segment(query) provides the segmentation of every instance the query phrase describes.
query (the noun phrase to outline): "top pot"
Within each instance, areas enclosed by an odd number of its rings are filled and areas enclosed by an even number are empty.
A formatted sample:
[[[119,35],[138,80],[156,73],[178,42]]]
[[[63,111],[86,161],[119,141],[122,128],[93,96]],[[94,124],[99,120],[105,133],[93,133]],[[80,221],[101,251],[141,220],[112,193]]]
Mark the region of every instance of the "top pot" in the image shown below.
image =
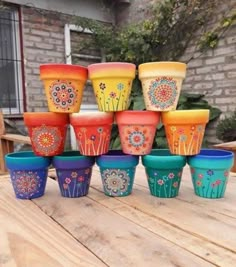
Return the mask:
[[[80,108],[84,86],[88,76],[88,72],[86,67],[81,66],[77,65],[61,64],[45,64],[40,66],[40,79],[43,80],[47,99],[48,103],[49,111],[55,112],[66,113],[79,112]]]
[[[176,110],[176,108],[182,86],[182,82],[186,75],[186,64],[179,62],[152,62],[139,65],[139,79],[141,80],[142,84],[143,93],[146,107],[147,110],[160,111],[165,111]]]
[[[134,64],[122,62],[109,62],[107,63],[102,63],[92,64],[88,66],[89,78],[92,82],[95,95],[99,110],[102,111],[120,111],[128,109],[129,103],[129,98],[131,90],[133,80],[135,77],[136,67]]]

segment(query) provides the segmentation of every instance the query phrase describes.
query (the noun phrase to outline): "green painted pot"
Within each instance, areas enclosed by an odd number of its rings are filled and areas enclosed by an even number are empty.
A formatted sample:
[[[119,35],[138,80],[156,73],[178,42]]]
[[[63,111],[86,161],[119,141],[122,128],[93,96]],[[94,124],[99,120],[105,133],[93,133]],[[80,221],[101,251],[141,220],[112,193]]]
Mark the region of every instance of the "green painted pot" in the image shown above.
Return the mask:
[[[184,156],[176,155],[172,155],[169,150],[165,149],[161,149],[157,150],[153,149],[150,154],[142,156],[142,164],[144,165],[151,195],[162,198],[172,198],[178,196],[181,180],[183,167],[184,167],[186,163],[186,159]]]
[[[234,156],[232,152],[223,150],[211,149],[202,149],[198,155],[189,157],[187,159],[189,165],[191,169],[191,173],[194,190],[195,194],[200,197],[213,199],[220,198],[224,197],[228,181],[230,170],[233,165],[234,160]]]

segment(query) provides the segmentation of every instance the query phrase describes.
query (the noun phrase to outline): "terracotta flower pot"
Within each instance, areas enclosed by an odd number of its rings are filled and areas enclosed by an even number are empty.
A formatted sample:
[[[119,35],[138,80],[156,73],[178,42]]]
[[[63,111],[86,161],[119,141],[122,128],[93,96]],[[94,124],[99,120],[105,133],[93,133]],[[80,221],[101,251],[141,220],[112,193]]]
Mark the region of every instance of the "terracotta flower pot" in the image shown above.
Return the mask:
[[[22,199],[31,199],[40,197],[44,195],[48,172],[48,168],[51,162],[50,158],[40,157],[36,156],[30,151],[24,151],[22,152],[18,152],[7,154],[5,158],[6,165],[9,170],[12,183],[16,197]]]
[[[158,150],[152,150],[150,154],[142,156],[142,162],[145,167],[149,187],[151,195],[162,198],[172,198],[178,196],[181,180],[183,167],[185,166],[186,162],[186,158],[183,156],[175,155],[171,154],[169,150],[165,149],[160,149]]]
[[[31,140],[32,148],[35,154],[39,156],[52,156],[57,155],[62,153],[64,149],[67,127],[69,123],[69,114],[63,114],[48,112],[25,112],[24,115],[24,122],[28,129],[29,135]]]
[[[223,150],[209,149],[202,149],[198,155],[190,157],[188,157],[187,161],[191,168],[191,173],[195,194],[201,197],[206,198],[222,198],[224,197],[227,184],[231,167],[233,166],[234,156],[232,152]]]
[[[70,122],[73,127],[76,137],[80,152],[82,155],[93,156],[104,154],[108,152],[110,140],[112,123],[113,123],[113,113],[99,112],[88,112],[84,113],[76,113],[70,114]]]
[[[62,196],[72,198],[85,196],[88,194],[90,183],[92,172],[92,168],[95,162],[95,157],[89,157],[83,156],[77,151],[67,151],[62,154],[54,157],[53,158],[52,165],[56,168],[57,178],[60,190]]]
[[[120,111],[128,109],[129,103],[129,98],[131,90],[132,84],[135,74],[136,66],[130,63],[116,62],[112,62],[108,63],[101,63],[93,64],[88,66],[89,76],[92,82],[99,110],[102,111]]]
[[[84,88],[88,75],[87,68],[78,65],[58,64],[45,64],[40,66],[40,77],[42,81],[43,79],[47,99],[48,103],[49,111],[54,112],[66,113],[79,112]]]
[[[197,155],[200,151],[204,135],[206,123],[209,121],[209,110],[175,110],[177,111],[163,112],[162,115],[162,121],[164,125],[167,139],[170,151],[174,154],[185,155]]]
[[[152,111],[137,111],[130,110],[126,111],[117,112],[115,116],[116,117],[116,121],[118,125],[121,142],[122,149],[124,153],[136,155],[142,155],[150,153],[152,146],[156,130],[157,125],[159,121],[160,115],[159,113]]]
[[[182,85],[182,82],[186,75],[186,64],[178,62],[154,62],[150,63],[146,63],[139,65],[139,79],[141,80],[146,109],[156,111],[165,111],[176,110],[176,108],[178,101]]]
[[[101,176],[105,195],[116,197],[126,196],[131,194],[133,186],[134,179],[136,167],[139,161],[139,157],[132,155],[125,155],[122,151],[118,150],[112,150],[107,153],[96,158],[96,162],[100,169]]]

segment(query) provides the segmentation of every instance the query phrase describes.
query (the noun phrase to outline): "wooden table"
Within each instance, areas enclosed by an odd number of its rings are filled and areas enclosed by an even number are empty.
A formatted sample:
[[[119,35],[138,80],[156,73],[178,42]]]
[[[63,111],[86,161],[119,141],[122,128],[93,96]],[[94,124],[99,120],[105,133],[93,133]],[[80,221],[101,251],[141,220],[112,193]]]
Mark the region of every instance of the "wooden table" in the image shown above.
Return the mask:
[[[43,197],[32,200],[18,200],[14,197],[13,190],[9,181],[9,176],[0,176],[0,267],[35,267],[122,266],[148,267],[183,266],[189,267],[226,266],[232,267],[236,266],[236,176],[231,176],[224,199],[213,200],[200,198],[194,195],[188,168],[185,168],[179,197],[172,199],[162,199],[150,196],[143,167],[139,166],[137,171],[132,195],[121,198],[108,197],[103,194],[100,175],[96,166],[94,170],[90,191],[87,197],[74,199],[62,198],[59,193],[57,182],[52,179],[48,180],[46,192]]]

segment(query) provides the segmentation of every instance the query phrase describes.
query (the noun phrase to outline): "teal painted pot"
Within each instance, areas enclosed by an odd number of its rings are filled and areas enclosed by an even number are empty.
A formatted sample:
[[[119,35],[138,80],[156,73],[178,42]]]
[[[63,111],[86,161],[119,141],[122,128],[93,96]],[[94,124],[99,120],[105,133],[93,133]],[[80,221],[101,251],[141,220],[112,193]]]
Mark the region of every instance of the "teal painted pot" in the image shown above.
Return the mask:
[[[186,163],[186,159],[184,156],[176,155],[171,154],[169,150],[165,149],[159,149],[157,150],[153,149],[150,154],[142,156],[142,164],[144,165],[151,195],[162,198],[172,198],[178,196],[180,186],[183,168]]]
[[[232,152],[223,150],[209,149],[202,149],[198,155],[189,157],[187,159],[188,164],[190,165],[191,171],[192,180],[195,193],[197,195],[204,198],[222,198],[224,197],[227,184],[231,167],[233,166],[234,156]]]
[[[62,154],[53,157],[52,165],[56,168],[57,178],[61,194],[64,197],[73,198],[86,196],[88,194],[89,190],[92,173],[92,168],[95,162],[95,158],[81,155],[79,151],[67,151]]]
[[[132,191],[135,174],[136,167],[139,161],[139,156],[129,155],[125,154],[119,150],[114,150],[108,152],[108,153],[97,157],[96,162],[100,169],[101,176],[105,195],[109,196],[118,197],[130,195]]]
[[[9,170],[12,183],[16,197],[22,199],[32,199],[40,197],[44,195],[45,191],[46,184],[48,172],[48,168],[51,162],[50,158],[43,157],[34,155],[34,153],[30,151],[26,151],[22,152],[18,152],[7,154],[5,158],[6,165]]]

